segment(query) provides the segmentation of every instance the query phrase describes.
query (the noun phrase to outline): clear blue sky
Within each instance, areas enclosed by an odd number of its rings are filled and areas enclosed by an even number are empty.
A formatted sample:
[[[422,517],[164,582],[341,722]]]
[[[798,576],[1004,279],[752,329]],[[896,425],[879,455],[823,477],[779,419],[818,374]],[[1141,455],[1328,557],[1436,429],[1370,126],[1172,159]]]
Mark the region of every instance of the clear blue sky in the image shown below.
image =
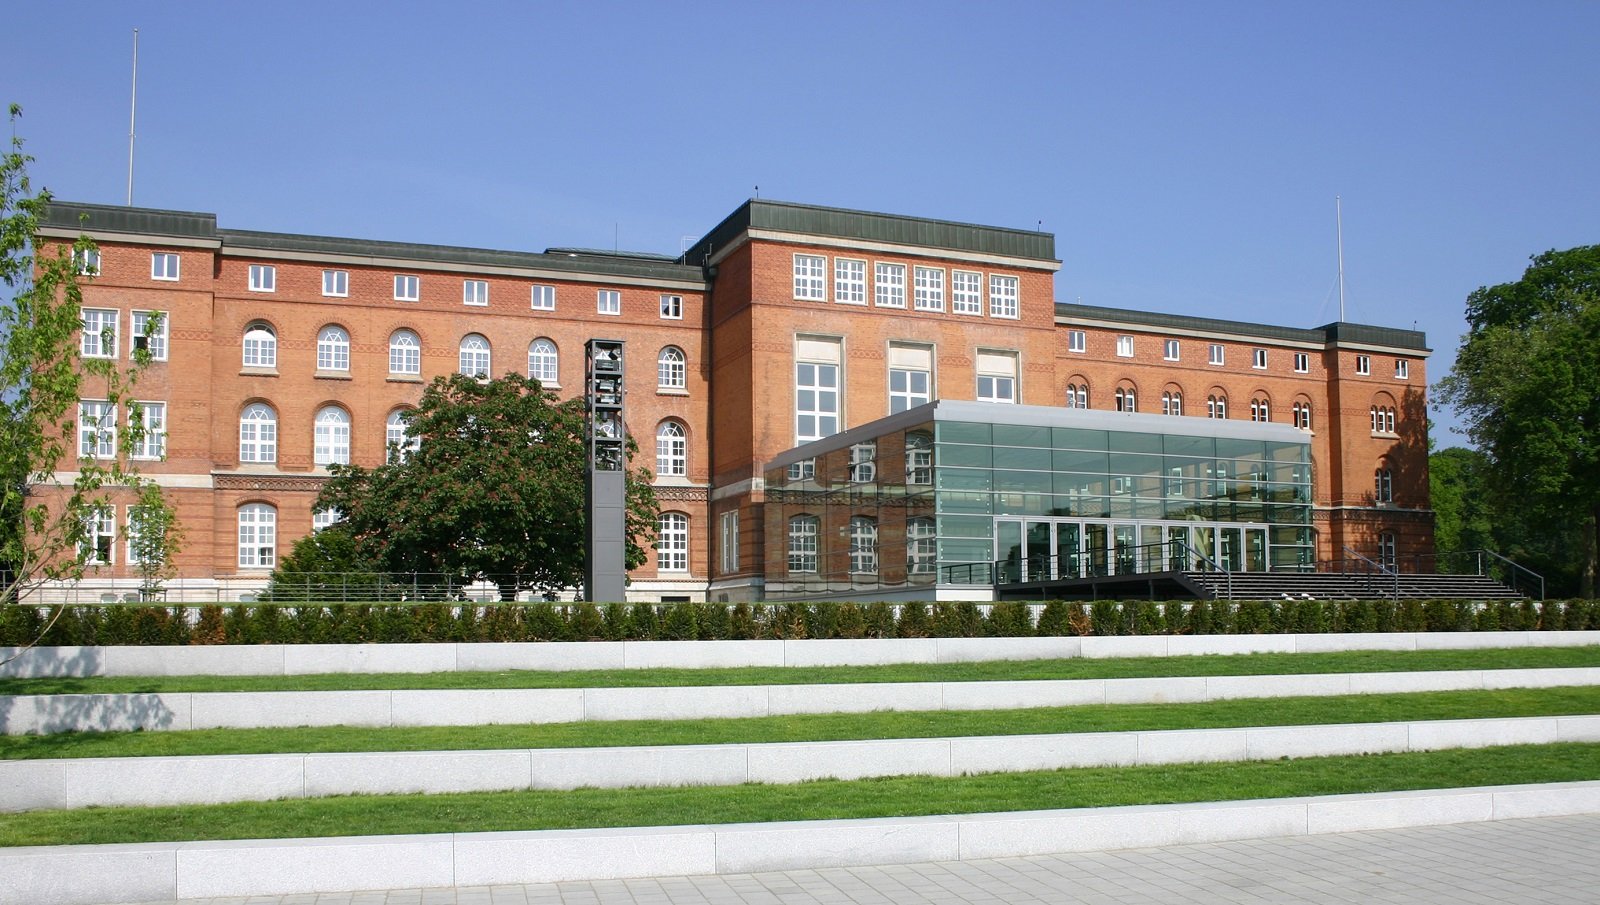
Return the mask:
[[[1447,372],[1461,333],[1463,300],[1474,287],[1516,279],[1533,252],[1600,242],[1600,6],[1598,2],[746,3],[20,3],[7,9],[0,100],[25,106],[19,131],[38,160],[32,175],[65,200],[124,202],[132,28],[141,29],[135,205],[214,212],[225,227],[529,250],[570,244],[675,253],[759,189],[766,198],[1053,231],[1063,266],[1055,285],[1059,300],[1309,327],[1338,319],[1334,197],[1343,196],[1347,320],[1426,330],[1431,345],[1430,380]],[[1441,446],[1462,443],[1442,414],[1434,435]]]

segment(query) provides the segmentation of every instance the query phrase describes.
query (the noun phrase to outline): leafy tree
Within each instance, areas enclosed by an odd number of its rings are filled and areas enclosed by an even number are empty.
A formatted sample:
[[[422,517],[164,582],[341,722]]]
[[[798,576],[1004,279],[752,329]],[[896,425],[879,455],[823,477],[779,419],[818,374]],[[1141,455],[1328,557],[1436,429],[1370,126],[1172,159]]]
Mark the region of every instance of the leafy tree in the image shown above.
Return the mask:
[[[107,401],[114,412],[125,413],[134,381],[151,360],[148,350],[135,350],[131,365],[122,369],[114,358],[84,358],[80,353],[82,279],[93,279],[94,244],[85,236],[72,243],[36,244],[35,240],[52,196],[45,190],[33,195],[26,170],[32,158],[22,153],[22,142],[15,138],[0,162],[0,278],[9,297],[0,307],[0,518],[0,574],[0,605],[14,604],[42,582],[81,579],[85,567],[79,551],[88,539],[88,517],[111,506],[113,488],[127,488],[137,499],[133,530],[138,533],[136,551],[148,560],[147,586],[167,572],[180,535],[160,489],[127,463],[129,451],[143,439],[142,419],[121,417],[115,456],[78,459],[78,401],[85,396]],[[58,470],[75,474],[69,485],[57,479]],[[9,115],[14,124],[22,110],[12,104]]]
[[[1498,549],[1493,530],[1492,502],[1484,491],[1489,485],[1487,458],[1480,452],[1464,447],[1451,447],[1429,455],[1430,496],[1435,518],[1435,549],[1443,555],[1483,549]],[[1456,571],[1462,567],[1459,563],[1447,561],[1447,570]]]
[[[1519,281],[1474,290],[1467,300],[1468,333],[1463,338],[1453,371],[1439,384],[1441,402],[1454,406],[1465,422],[1465,432],[1487,457],[1489,484],[1530,527],[1548,537],[1575,526],[1581,532],[1570,558],[1578,564],[1582,594],[1593,597],[1600,526],[1600,246],[1587,246],[1536,255]]]
[[[359,559],[384,572],[437,573],[455,579],[496,581],[504,595],[531,588],[549,597],[581,582],[585,555],[585,408],[583,399],[561,400],[534,380],[514,374],[485,382],[459,374],[435,379],[426,389],[418,408],[407,415],[407,435],[418,442],[414,450],[391,446],[389,463],[370,470],[355,466],[334,466],[316,507],[341,511]],[[627,478],[627,568],[636,568],[646,560],[644,543],[653,537],[659,512],[647,469],[630,469]]]

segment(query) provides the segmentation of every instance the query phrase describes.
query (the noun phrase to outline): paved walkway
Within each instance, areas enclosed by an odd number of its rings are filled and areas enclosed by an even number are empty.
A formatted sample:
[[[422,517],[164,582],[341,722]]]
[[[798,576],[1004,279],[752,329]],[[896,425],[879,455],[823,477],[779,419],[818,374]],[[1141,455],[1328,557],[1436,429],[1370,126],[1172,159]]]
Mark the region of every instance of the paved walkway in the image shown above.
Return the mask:
[[[1167,903],[1276,903],[1478,905],[1490,903],[1600,903],[1600,817],[1596,815],[1183,846],[1113,852],[862,868],[788,871],[754,874],[293,896],[182,900],[181,905],[964,905],[1037,905]]]

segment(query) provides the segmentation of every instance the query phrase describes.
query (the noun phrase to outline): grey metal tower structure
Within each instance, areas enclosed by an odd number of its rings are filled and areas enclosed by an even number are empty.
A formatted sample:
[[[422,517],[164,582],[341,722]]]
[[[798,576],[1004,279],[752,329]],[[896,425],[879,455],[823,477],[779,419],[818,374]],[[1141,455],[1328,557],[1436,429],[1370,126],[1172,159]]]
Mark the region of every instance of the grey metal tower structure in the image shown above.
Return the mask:
[[[620,340],[592,339],[586,343],[586,398],[588,411],[587,526],[585,576],[585,599],[595,602],[625,602],[626,570],[626,432],[624,414],[624,343]]]

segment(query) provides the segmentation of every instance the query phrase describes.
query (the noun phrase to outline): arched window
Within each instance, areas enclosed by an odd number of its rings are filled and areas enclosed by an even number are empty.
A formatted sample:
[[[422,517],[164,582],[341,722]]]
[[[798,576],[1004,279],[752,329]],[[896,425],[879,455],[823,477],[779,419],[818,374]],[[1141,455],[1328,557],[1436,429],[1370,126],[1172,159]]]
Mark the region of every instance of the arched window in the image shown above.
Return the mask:
[[[349,336],[343,328],[331,325],[325,327],[319,332],[317,340],[317,371],[348,371],[350,367],[350,345]]]
[[[1308,402],[1302,402],[1298,401],[1294,403],[1292,410],[1294,425],[1299,428],[1305,430],[1310,430],[1312,427],[1311,414],[1311,404]]]
[[[935,519],[930,517],[916,517],[907,520],[906,526],[907,548],[907,571],[909,575],[932,575],[935,571],[936,557]]]
[[[811,515],[797,515],[790,518],[788,534],[788,572],[793,573],[815,573],[818,569],[818,548],[819,518]]]
[[[1251,420],[1257,422],[1270,422],[1270,404],[1268,400],[1264,398],[1253,398],[1250,403],[1251,415]]]
[[[1379,503],[1389,503],[1393,501],[1393,477],[1391,469],[1385,467],[1375,470],[1375,501]]]
[[[249,368],[275,368],[277,345],[275,331],[266,324],[257,322],[249,325],[245,332],[243,342],[243,366]]]
[[[1088,409],[1088,389],[1087,384],[1069,384],[1066,389],[1066,408]]]
[[[686,476],[686,431],[679,422],[669,420],[661,422],[657,432],[657,476]]]
[[[394,409],[387,418],[385,428],[385,445],[387,461],[400,462],[404,461],[420,447],[420,438],[410,434],[407,409]]]
[[[682,350],[674,346],[667,346],[661,349],[658,359],[658,388],[666,388],[681,389],[686,387],[686,359]]]
[[[334,406],[327,406],[317,412],[314,423],[314,464],[320,466],[335,464],[349,464],[351,436],[350,417],[344,409]]]
[[[909,431],[905,437],[905,464],[907,485],[926,486],[932,484],[933,470],[933,435],[926,431]]]
[[[688,518],[685,514],[668,512],[660,516],[656,546],[658,553],[658,571],[669,572],[680,572],[688,570]]]
[[[276,528],[277,513],[273,506],[262,503],[252,503],[240,507],[237,518],[238,536],[238,566],[244,568],[269,569],[275,566]]]
[[[850,572],[854,574],[875,574],[878,570],[877,544],[878,540],[878,528],[876,519],[866,516],[853,516],[850,520],[850,546],[849,550]]]
[[[559,386],[559,354],[555,343],[549,339],[540,337],[536,339],[530,344],[528,354],[528,376],[546,386]]]
[[[491,371],[491,351],[489,341],[484,337],[476,333],[466,335],[462,340],[459,347],[459,373],[471,377],[488,378]]]
[[[399,375],[420,375],[420,341],[416,333],[406,329],[394,331],[389,340],[389,373]]]
[[[1178,416],[1182,416],[1182,397],[1180,392],[1172,391],[1163,394],[1162,401],[1162,411],[1164,415]]]
[[[240,436],[239,457],[240,463],[272,463],[276,461],[277,421],[274,409],[263,403],[255,403],[246,407],[240,417]]]
[[[1115,406],[1117,411],[1124,412],[1135,412],[1137,409],[1135,390],[1131,388],[1118,388],[1114,394]]]
[[[1218,419],[1227,419],[1227,401],[1226,396],[1218,395],[1212,395],[1208,397],[1207,408],[1207,414],[1209,418]]]
[[[1394,434],[1396,429],[1395,409],[1385,406],[1373,406],[1371,409],[1372,433],[1379,433]]]

